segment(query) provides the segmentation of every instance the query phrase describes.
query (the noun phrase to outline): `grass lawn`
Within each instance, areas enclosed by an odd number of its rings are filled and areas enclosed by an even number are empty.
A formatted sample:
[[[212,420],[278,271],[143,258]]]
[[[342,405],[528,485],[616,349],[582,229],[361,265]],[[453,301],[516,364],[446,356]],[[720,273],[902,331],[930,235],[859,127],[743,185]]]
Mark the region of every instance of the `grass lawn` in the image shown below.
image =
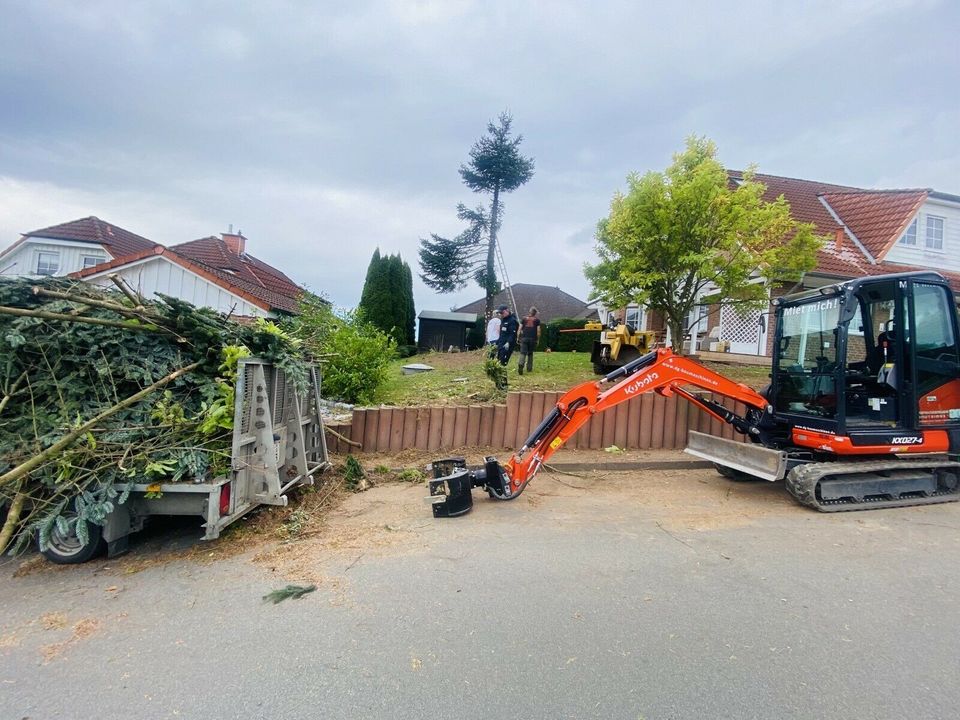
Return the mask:
[[[432,352],[391,362],[387,381],[377,394],[376,403],[393,406],[429,406],[479,404],[504,401],[504,395],[496,390],[491,380],[483,373],[484,350],[460,353],[442,353]],[[537,352],[534,357],[534,372],[518,376],[517,369],[518,354],[514,352],[509,368],[509,390],[529,391],[536,390],[564,391],[582,382],[599,378],[592,371],[589,353],[553,353]],[[737,365],[711,362],[703,364],[726,377],[758,389],[769,383],[769,371],[767,367]],[[402,365],[420,363],[434,367],[433,371],[408,375],[402,375]]]

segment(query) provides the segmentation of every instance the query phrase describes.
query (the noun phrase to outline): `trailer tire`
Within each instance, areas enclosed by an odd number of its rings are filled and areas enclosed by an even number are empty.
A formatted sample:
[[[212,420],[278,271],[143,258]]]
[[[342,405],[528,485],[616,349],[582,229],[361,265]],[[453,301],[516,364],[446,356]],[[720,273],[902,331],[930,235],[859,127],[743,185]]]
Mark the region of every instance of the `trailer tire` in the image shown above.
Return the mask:
[[[67,535],[60,533],[57,527],[53,528],[47,548],[41,551],[42,555],[53,563],[65,565],[85,563],[101,552],[105,544],[102,536],[103,528],[87,521],[83,521],[87,523],[88,538],[86,544],[81,544],[74,529]],[[71,510],[63,515],[68,521],[75,513]]]

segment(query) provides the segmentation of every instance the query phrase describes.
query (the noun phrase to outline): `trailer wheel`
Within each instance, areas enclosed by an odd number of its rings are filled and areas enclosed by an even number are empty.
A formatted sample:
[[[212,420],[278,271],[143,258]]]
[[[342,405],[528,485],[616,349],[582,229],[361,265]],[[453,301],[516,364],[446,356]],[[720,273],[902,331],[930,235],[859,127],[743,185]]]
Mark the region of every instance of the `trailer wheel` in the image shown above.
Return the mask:
[[[88,536],[86,544],[82,544],[74,528],[67,534],[62,534],[55,525],[51,533],[47,549],[40,551],[42,555],[55,564],[80,564],[88,561],[98,554],[103,548],[102,527],[84,520],[87,525]],[[64,519],[71,520],[76,514],[72,510],[63,514]]]

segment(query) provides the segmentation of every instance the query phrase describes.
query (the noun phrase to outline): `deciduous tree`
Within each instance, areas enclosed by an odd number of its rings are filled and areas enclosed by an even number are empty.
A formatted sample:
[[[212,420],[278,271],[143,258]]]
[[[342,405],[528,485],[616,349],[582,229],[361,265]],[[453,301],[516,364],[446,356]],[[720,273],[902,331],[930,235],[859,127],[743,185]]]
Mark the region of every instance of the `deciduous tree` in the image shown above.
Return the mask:
[[[752,169],[744,174],[743,182],[733,187],[724,168],[716,158],[716,145],[705,138],[692,137],[665,171],[628,176],[628,193],[614,195],[609,215],[599,222],[596,237],[599,262],[584,268],[598,298],[615,307],[638,302],[664,314],[676,348],[679,352],[690,314],[704,290],[715,288],[721,299],[760,307],[766,300],[770,282],[796,280],[815,265],[819,239],[813,235],[813,225],[796,222],[783,195],[771,203],[764,200],[765,185],[755,181]]]

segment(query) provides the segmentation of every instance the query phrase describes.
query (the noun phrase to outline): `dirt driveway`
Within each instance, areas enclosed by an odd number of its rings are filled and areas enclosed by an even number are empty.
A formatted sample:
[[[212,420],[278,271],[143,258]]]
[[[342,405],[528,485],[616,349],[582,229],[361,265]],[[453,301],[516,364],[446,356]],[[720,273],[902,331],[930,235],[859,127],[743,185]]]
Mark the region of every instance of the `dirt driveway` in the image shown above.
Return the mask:
[[[126,558],[66,569],[28,567],[15,578],[20,562],[0,564],[0,718],[67,718],[425,718],[952,718],[960,700],[954,679],[960,643],[954,623],[960,578],[960,504],[823,516],[795,505],[780,485],[731,483],[708,469],[542,474],[518,500],[500,504],[477,494],[474,512],[460,519],[433,521],[421,485],[387,484],[346,499],[317,530],[294,542],[258,539],[233,556],[205,544],[165,563],[144,562],[153,549],[143,545]],[[316,583],[318,590],[302,599],[267,605],[260,596],[287,583]]]

